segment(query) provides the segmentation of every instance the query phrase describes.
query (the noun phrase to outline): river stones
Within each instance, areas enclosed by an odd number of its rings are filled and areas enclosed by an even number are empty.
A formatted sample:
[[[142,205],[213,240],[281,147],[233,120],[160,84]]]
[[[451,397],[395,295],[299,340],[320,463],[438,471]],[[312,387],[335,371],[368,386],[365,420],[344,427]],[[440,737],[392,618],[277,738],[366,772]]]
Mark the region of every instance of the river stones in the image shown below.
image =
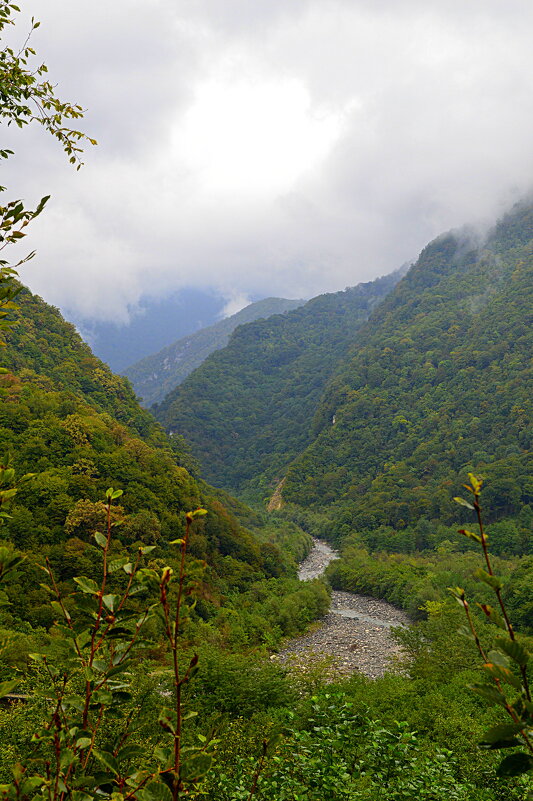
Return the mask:
[[[309,667],[310,663],[328,660],[333,674],[348,675],[357,671],[372,678],[381,677],[391,666],[392,660],[401,653],[401,649],[391,636],[390,627],[408,625],[409,619],[403,611],[384,601],[347,592],[333,591],[330,611],[313,631],[289,641],[274,658],[284,664],[302,669]],[[314,548],[300,567],[299,576],[302,581],[318,577],[338,554],[326,543],[315,539]]]

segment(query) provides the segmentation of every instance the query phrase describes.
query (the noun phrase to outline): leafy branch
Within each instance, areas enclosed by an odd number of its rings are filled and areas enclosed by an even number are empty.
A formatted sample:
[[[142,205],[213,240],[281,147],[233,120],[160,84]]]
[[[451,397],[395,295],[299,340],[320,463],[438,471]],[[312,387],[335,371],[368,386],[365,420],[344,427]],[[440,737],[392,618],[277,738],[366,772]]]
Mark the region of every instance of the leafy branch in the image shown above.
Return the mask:
[[[468,626],[462,632],[473,640],[484,664],[484,668],[493,682],[488,685],[474,685],[470,688],[490,703],[502,706],[513,723],[499,724],[486,731],[479,745],[491,749],[503,749],[525,746],[526,750],[512,753],[501,761],[498,770],[499,776],[513,776],[522,774],[533,770],[533,708],[528,672],[530,655],[513,628],[502,595],[503,582],[494,573],[488,547],[488,535],[483,521],[480,500],[482,481],[469,472],[469,484],[462,485],[472,496],[468,501],[460,497],[453,498],[457,503],[475,513],[478,532],[460,528],[459,532],[480,545],[486,569],[480,568],[474,573],[477,578],[491,588],[496,597],[498,609],[484,603],[478,605],[488,620],[503,630],[504,634],[495,639],[495,648],[487,652],[481,643],[464,589],[457,587],[449,589],[465,612]]]

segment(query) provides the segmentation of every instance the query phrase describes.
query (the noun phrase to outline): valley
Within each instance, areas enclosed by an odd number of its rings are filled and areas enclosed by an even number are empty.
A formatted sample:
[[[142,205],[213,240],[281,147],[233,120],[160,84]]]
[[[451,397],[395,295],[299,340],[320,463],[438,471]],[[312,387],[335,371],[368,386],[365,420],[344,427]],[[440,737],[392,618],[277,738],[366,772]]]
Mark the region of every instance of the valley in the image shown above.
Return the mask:
[[[12,762],[25,756],[33,731],[43,731],[37,762],[65,782],[93,782],[98,797],[115,797],[120,782],[135,782],[140,763],[150,790],[129,792],[134,801],[174,801],[163,787],[170,769],[196,797],[218,801],[249,796],[262,747],[269,751],[257,780],[262,799],[274,801],[300,787],[312,801],[325,785],[332,801],[380,801],[382,790],[412,799],[415,787],[435,801],[525,801],[527,757],[516,757],[519,741],[482,751],[476,743],[499,735],[507,709],[518,718],[512,732],[528,737],[529,654],[533,644],[533,577],[530,384],[533,205],[523,202],[494,228],[482,245],[454,232],[431,242],[411,269],[242,325],[151,412],[141,407],[129,382],[96,358],[69,322],[8,274],[1,279],[17,301],[5,319],[0,432],[6,454],[0,467],[2,527],[0,546],[0,689],[8,702],[0,708],[0,784],[10,788]],[[72,734],[64,734],[65,762],[53,768],[46,746],[64,724],[60,716],[44,722],[38,687],[59,706]],[[176,720],[182,721],[186,757],[178,770],[168,767],[177,743]],[[480,658],[472,628],[497,666]],[[138,715],[124,751],[121,731]],[[487,525],[481,534],[475,526],[476,507]],[[94,795],[77,796],[73,786],[72,801],[93,801]],[[510,629],[495,604],[514,622]]]
[[[28,9],[0,0],[3,195],[0,216],[0,800],[17,801],[533,801],[533,203],[529,130],[530,12],[472,4],[411,4],[397,13],[394,3],[171,3],[97,9],[89,2],[51,4],[48,34]],[[42,42],[66,72],[68,91],[79,79],[88,97],[81,103],[64,101],[35,47]],[[80,177],[68,180],[33,131],[56,143]],[[78,129],[87,107],[98,138]],[[74,312],[78,329],[48,300]],[[99,138],[98,157],[82,163]]]
[[[389,604],[371,597],[333,590],[331,596],[331,605],[328,613],[311,633],[299,637],[284,645],[276,656],[283,664],[305,670],[310,668],[313,663],[329,662],[332,675],[339,677],[357,671],[371,678],[381,676],[394,666],[394,657],[401,656],[401,650],[388,633],[390,628],[409,625],[409,619],[405,613]],[[307,581],[322,576],[328,564],[340,555],[325,542],[315,539],[312,550],[300,565],[298,575],[300,580]]]

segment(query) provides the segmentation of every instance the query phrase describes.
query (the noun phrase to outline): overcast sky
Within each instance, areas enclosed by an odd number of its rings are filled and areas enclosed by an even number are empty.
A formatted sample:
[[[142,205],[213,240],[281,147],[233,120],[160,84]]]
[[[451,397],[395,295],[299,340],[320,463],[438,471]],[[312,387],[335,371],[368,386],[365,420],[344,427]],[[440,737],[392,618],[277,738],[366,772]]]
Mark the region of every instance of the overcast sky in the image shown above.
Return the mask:
[[[41,22],[32,43],[48,66],[59,95],[82,104],[88,110],[82,127],[100,143],[86,151],[84,169],[75,173],[55,143],[40,130],[4,134],[3,143],[12,143],[17,155],[4,170],[1,182],[31,203],[47,192],[53,196],[46,213],[34,224],[29,245],[38,249],[37,258],[23,269],[22,278],[46,300],[87,317],[125,319],[143,294],[159,295],[186,286],[220,290],[236,310],[250,296],[309,297],[388,273],[416,255],[428,240],[451,227],[497,215],[533,185],[533,2],[527,0],[112,0],[22,0],[25,20],[34,14]],[[21,41],[25,26],[17,23]]]

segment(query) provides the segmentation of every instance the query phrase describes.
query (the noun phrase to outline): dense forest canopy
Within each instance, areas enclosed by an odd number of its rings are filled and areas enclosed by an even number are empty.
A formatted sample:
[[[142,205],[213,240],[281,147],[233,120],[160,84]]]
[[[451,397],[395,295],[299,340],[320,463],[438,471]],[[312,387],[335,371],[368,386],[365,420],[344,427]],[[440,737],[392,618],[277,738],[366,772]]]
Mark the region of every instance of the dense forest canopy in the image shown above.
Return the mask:
[[[95,357],[70,324],[63,320],[59,312],[25,289],[18,297],[19,309],[2,355],[9,372],[2,378],[6,393],[0,405],[0,435],[17,474],[38,473],[33,480],[20,487],[1,534],[22,549],[38,553],[47,548],[58,554],[66,547],[81,557],[92,554],[91,535],[101,523],[103,494],[110,484],[125,489],[120,511],[124,518],[119,540],[125,545],[149,538],[149,544],[169,542],[183,530],[185,511],[204,505],[210,512],[192,549],[197,558],[209,561],[213,569],[213,581],[221,587],[243,586],[266,575],[294,574],[294,566],[272,544],[268,545],[240,525],[234,515],[224,507],[225,496],[192,478],[180,462],[188,460],[175,441],[171,443],[150,414],[140,408],[127,379],[112,374],[108,367]],[[38,588],[29,590],[18,612],[26,611],[35,623],[41,613],[49,614],[46,595]],[[262,529],[262,520],[255,514],[228,498],[228,502],[252,529]]]
[[[533,249],[533,206],[523,202],[504,218],[481,245],[454,232],[438,238],[423,251],[418,261],[354,339],[352,353],[330,383],[314,419],[315,441],[290,467],[284,489],[285,499],[318,507],[334,504],[347,524],[372,528],[384,524],[402,527],[424,517],[451,523],[453,518],[448,489],[471,468],[490,477],[490,505],[494,518],[515,515],[533,500],[528,465],[531,436],[531,329]]]
[[[177,386],[214,351],[224,347],[228,342],[230,336],[237,326],[262,318],[266,318],[289,311],[303,304],[304,300],[291,300],[280,298],[267,298],[250,304],[238,312],[194,333],[190,334],[167,346],[159,352],[144,358],[122,371],[130,380],[143,405],[149,407],[162,401],[167,394]]]
[[[168,431],[185,433],[206,478],[216,485],[235,491],[251,486],[255,496],[264,497],[273,481],[279,481],[286,466],[310,441],[309,421],[313,417],[327,382],[351,344],[355,332],[399,279],[399,273],[339,292],[320,296],[292,311],[240,327],[234,332],[227,347],[213,354],[187,379],[154,408],[154,413]]]
[[[313,301],[284,317],[239,328],[226,348],[214,354],[154,410],[168,431],[184,431],[203,469],[213,482],[257,499],[270,497],[280,481],[275,500],[326,514],[337,535],[388,528],[389,532],[453,523],[456,518],[450,491],[470,469],[489,477],[488,498],[492,520],[514,521],[500,525],[500,546],[522,554],[532,551],[528,528],[532,499],[529,461],[531,430],[531,313],[533,207],[525,200],[504,217],[485,238],[467,230],[445,234],[428,245],[404,278],[393,289],[394,277]],[[412,532],[411,547],[424,539]]]

